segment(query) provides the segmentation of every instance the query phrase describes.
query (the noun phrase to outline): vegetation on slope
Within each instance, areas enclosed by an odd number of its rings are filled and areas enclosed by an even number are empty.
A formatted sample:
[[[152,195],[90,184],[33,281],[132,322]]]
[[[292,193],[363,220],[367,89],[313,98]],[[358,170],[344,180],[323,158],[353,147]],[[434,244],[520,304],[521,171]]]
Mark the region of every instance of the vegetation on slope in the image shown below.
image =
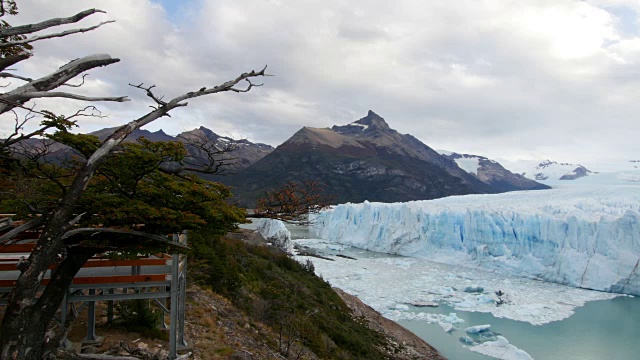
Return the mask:
[[[382,335],[370,329],[361,321],[354,320],[348,307],[325,281],[314,275],[312,263],[301,264],[271,247],[247,244],[239,240],[228,237],[222,238],[211,237],[201,233],[191,233],[190,240],[196,259],[191,261],[191,279],[202,285],[210,286],[214,291],[227,297],[256,323],[262,323],[272,328],[278,335],[271,348],[278,349],[282,355],[296,358],[304,347],[320,358],[333,359],[384,359],[389,357],[386,341]]]

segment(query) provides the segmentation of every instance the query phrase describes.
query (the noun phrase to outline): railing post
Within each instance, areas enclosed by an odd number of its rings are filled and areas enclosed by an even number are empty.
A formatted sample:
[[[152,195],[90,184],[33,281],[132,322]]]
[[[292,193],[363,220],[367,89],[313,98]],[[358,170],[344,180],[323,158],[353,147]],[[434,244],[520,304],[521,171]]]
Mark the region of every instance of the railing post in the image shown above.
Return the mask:
[[[66,335],[66,323],[68,311],[67,293],[65,293],[62,304],[61,305],[61,317],[60,315],[61,322],[61,326],[62,330],[61,330],[64,335],[62,339],[60,339],[60,343],[58,344],[59,348],[61,348],[66,349],[71,347],[71,345]]]
[[[163,309],[162,310],[160,313],[160,329],[167,329],[168,327],[167,323],[166,322],[166,312],[163,310],[166,309],[167,303],[166,298],[159,299],[161,300],[156,299],[161,306],[162,304]]]
[[[187,256],[185,253],[182,257],[182,270],[180,273],[180,279],[179,286],[180,294],[179,298],[178,319],[178,337],[177,341],[179,347],[187,347],[187,344],[184,338],[185,311],[186,297],[186,286],[187,264]],[[187,245],[187,233],[188,232],[184,231],[181,237],[182,237],[181,241],[183,245]]]
[[[92,342],[96,341],[95,327],[96,323],[95,310],[95,301],[89,301],[88,304],[87,332],[87,336],[82,340],[88,342]],[[89,295],[95,295],[95,289],[89,289]]]
[[[175,252],[172,256],[171,285],[170,292],[171,305],[170,312],[170,319],[169,359],[172,360],[177,357],[177,337],[178,313],[179,279],[179,254]],[[173,234],[173,242],[179,242],[179,234]]]
[[[112,300],[108,300],[107,303],[107,322],[108,324],[112,324],[113,323],[114,315],[114,301]],[[114,290],[115,289],[111,288],[108,290],[108,294],[114,294]]]

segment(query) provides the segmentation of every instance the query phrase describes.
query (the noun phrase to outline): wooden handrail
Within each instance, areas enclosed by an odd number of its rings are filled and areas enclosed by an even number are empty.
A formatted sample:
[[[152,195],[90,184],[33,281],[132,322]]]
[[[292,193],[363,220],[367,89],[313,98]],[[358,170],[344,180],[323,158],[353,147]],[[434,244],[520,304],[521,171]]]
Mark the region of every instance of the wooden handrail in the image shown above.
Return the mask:
[[[73,284],[115,284],[130,283],[148,282],[167,281],[167,274],[149,274],[147,275],[130,275],[114,276],[92,277],[78,277],[73,279]],[[17,281],[13,280],[0,280],[0,288],[4,288],[13,287]],[[40,285],[47,285],[50,281],[50,279],[43,279]]]
[[[114,267],[121,266],[167,266],[168,262],[167,259],[150,259],[146,258],[144,259],[122,260],[90,260],[83,265],[83,268]],[[15,258],[0,258],[0,271],[11,271],[18,270],[16,266],[19,259]],[[51,269],[55,269],[55,265],[48,268]]]

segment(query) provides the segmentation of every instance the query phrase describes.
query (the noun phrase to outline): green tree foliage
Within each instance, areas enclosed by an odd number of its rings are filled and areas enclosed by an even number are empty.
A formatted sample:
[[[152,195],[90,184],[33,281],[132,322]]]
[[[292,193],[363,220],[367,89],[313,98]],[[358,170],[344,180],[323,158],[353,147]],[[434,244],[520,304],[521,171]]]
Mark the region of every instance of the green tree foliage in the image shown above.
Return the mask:
[[[142,230],[149,233],[162,235],[187,229],[205,229],[210,234],[221,235],[235,228],[237,223],[244,221],[245,211],[227,203],[232,194],[227,187],[221,184],[203,180],[193,174],[178,174],[163,172],[163,166],[182,160],[187,153],[183,144],[178,142],[152,142],[141,138],[137,143],[125,143],[113,152],[91,180],[75,209],[76,214],[84,214],[77,225],[81,227],[104,227],[128,230]],[[46,154],[35,161],[25,155],[18,162],[20,166],[10,176],[5,178],[5,189],[0,197],[0,212],[17,213],[19,218],[35,217],[39,213],[46,213],[55,208],[72,181],[77,169],[86,162],[85,157],[94,152],[101,143],[96,136],[58,131],[49,138],[73,148],[77,153],[70,159],[48,159]]]

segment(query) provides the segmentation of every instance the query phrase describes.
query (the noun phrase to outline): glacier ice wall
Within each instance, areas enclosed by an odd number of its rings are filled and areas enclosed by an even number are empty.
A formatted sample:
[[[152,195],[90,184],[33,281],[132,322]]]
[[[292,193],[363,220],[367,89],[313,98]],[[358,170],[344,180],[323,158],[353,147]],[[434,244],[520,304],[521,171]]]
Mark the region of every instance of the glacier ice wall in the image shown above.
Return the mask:
[[[288,253],[293,253],[293,245],[291,241],[291,234],[282,221],[273,219],[260,219],[256,230],[269,242],[270,242],[275,246]]]
[[[422,258],[438,262],[475,267],[590,289],[640,295],[640,272],[638,265],[640,258],[640,186],[611,186],[599,188],[582,187],[488,195],[470,195],[404,203],[380,203],[342,204],[315,216],[314,232],[321,238],[369,250]]]

